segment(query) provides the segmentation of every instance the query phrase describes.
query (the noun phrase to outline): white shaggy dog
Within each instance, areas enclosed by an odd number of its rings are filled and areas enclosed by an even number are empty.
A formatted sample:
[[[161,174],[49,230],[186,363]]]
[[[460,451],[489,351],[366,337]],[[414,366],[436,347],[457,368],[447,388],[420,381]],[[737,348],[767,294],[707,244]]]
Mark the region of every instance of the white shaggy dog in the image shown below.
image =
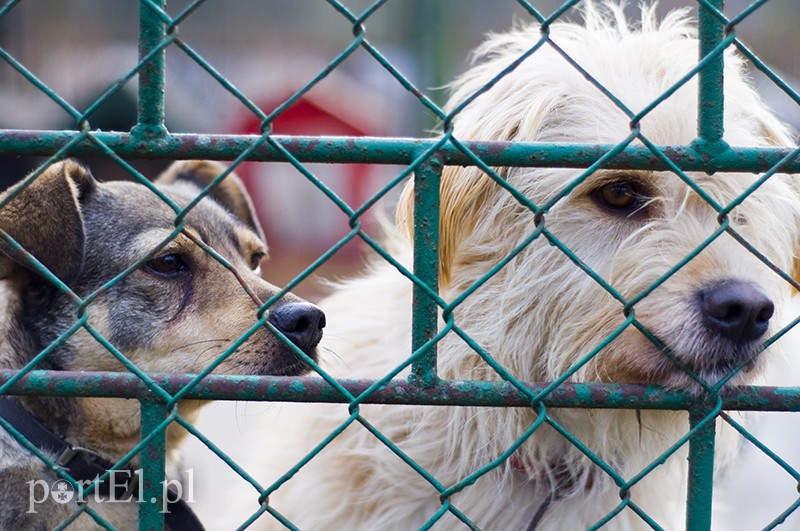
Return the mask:
[[[625,305],[577,267],[563,252],[540,236],[455,308],[455,322],[503,367],[522,381],[552,381],[579,364],[601,343],[614,339],[574,373],[570,381],[650,383],[700,392],[698,384],[633,325],[625,326]],[[638,296],[718,230],[717,211],[673,172],[603,170],[581,181],[543,216],[546,229],[628,300]],[[790,286],[727,233],[723,233],[675,273],[633,305],[636,320],[662,342],[682,364],[713,385],[737,365],[747,365],[732,383],[750,382],[772,350],[754,360],[764,339],[777,329],[773,315],[789,299]],[[426,525],[442,508],[439,491],[356,421],[269,497],[272,507],[304,530],[409,530]],[[620,488],[611,477],[548,424],[543,424],[511,457],[447,500],[481,529],[584,529],[613,514],[621,503]],[[458,139],[555,142],[618,143],[631,133],[630,118],[547,43],[466,107],[453,120]],[[551,39],[628,108],[638,113],[697,65],[698,41],[685,11],[672,12],[659,24],[651,7],[643,7],[640,25],[632,27],[617,6],[587,4],[582,25],[557,21],[550,28]],[[359,413],[446,488],[500,457],[537,419],[536,409],[514,408],[361,406]],[[534,214],[477,168],[446,167],[441,188],[440,292],[446,302],[456,299],[535,230]],[[379,378],[409,359],[411,341],[411,282],[386,263],[375,263],[364,277],[345,283],[321,305],[329,317],[325,346],[339,357],[337,377]],[[689,430],[686,413],[665,411],[550,409],[547,413],[626,481],[634,479]],[[781,269],[790,272],[800,235],[800,198],[788,176],[776,173],[750,194],[728,216],[732,228]],[[732,146],[791,146],[789,133],[759,99],[747,78],[741,57],[725,54],[725,141]],[[683,527],[686,476],[685,447],[634,483],[626,496],[665,529]],[[306,406],[297,417],[284,405],[281,411],[307,439],[305,447],[275,425],[264,428],[296,454],[292,459],[262,451],[270,475],[259,476],[268,486],[349,417],[345,405]],[[541,29],[531,25],[493,36],[477,51],[475,66],[456,81],[449,110],[470,96],[539,41]],[[696,137],[697,85],[695,77],[641,118],[640,134],[656,145],[687,145]],[[497,168],[504,180],[538,206],[574,183],[582,169]],[[496,380],[500,378],[470,346],[451,332],[439,345],[439,375],[452,380]],[[738,199],[760,176],[742,173],[688,174],[707,195],[724,207]],[[612,518],[608,527],[620,530],[650,528],[629,505]],[[400,226],[408,229],[413,188],[408,184],[397,208]],[[465,529],[453,512],[445,511],[433,529]],[[405,238],[392,253],[408,265],[412,248]],[[718,463],[733,451],[725,441],[718,442]],[[248,513],[258,509],[252,494]]]

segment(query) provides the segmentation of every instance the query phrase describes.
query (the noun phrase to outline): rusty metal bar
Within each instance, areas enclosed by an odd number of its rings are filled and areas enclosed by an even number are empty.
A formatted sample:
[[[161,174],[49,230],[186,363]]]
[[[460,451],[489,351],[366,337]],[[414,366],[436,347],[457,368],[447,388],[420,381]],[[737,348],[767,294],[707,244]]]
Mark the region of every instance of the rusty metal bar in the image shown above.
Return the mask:
[[[705,408],[698,408],[689,411],[690,427],[694,431],[689,442],[687,504],[686,527],[687,531],[703,531],[711,528],[712,512],[712,497],[714,478],[715,420],[715,411]]]
[[[166,407],[163,403],[142,401],[141,406],[141,439],[151,438],[141,453],[140,462],[141,466],[140,475],[142,497],[138,500],[139,506],[139,530],[145,530],[160,531],[164,529],[164,490],[166,454],[166,431],[161,426],[167,415]]]
[[[162,49],[143,65],[138,75],[139,80],[138,87],[139,92],[137,124],[131,132],[135,135],[145,137],[158,137],[166,133],[165,120],[165,100],[166,52]],[[139,55],[140,59],[145,58],[159,46],[166,39],[166,22],[160,18],[157,9],[164,9],[166,0],[150,0],[150,2],[140,2],[140,24]]]
[[[399,138],[275,136],[271,137],[301,162],[391,164],[411,164],[420,152],[435,146],[440,140]],[[170,134],[149,142],[128,133],[110,133],[92,132],[92,136],[124,159],[188,159],[232,160],[261,138],[255,135]],[[586,168],[617,146],[609,144],[550,144],[526,142],[492,142],[460,141],[473,153],[489,166],[556,167]],[[664,156],[685,171],[763,172],[782,162],[780,171],[800,174],[800,148],[731,148],[711,160],[690,146],[660,146]],[[71,131],[0,130],[0,155],[22,155],[49,156],[82,133]],[[606,166],[623,169],[668,170],[668,165],[645,147],[629,145]],[[440,154],[445,165],[473,165],[473,161],[459,149],[448,143],[441,147]],[[285,161],[285,154],[268,143],[264,143],[253,151],[249,161]],[[85,157],[106,157],[106,153],[89,139],[79,142],[69,150],[69,155]]]
[[[245,376],[209,375],[185,395],[185,399],[239,400],[346,403],[347,399],[322,379],[313,377]],[[442,381],[430,388],[421,388],[401,380],[388,383],[370,395],[364,403],[393,404],[469,405],[492,407],[530,407],[530,398],[506,382]],[[564,383],[542,400],[547,407],[651,409],[682,410],[691,409],[706,399],[682,392],[665,390],[661,387],[630,384],[591,383],[579,384]],[[7,391],[12,395],[83,396],[154,399],[153,391],[134,374],[126,373],[51,371],[35,370],[25,375]],[[723,410],[800,411],[800,387],[743,386],[729,389],[722,393]],[[150,374],[154,382],[170,394],[175,394],[194,379],[191,375]],[[373,380],[350,380],[341,380],[343,387],[356,397],[373,384]],[[0,370],[0,386],[15,377],[18,371]],[[550,384],[534,382],[525,385],[536,394]]]
[[[430,290],[438,294],[440,180],[443,167],[438,153],[417,167],[414,178],[414,274],[418,282],[425,284]],[[414,361],[409,379],[416,384],[424,386],[432,386],[438,381],[437,372],[436,344],[431,342],[438,330],[438,306],[428,293],[415,283],[413,293],[412,334],[412,352],[421,351],[420,356]]]

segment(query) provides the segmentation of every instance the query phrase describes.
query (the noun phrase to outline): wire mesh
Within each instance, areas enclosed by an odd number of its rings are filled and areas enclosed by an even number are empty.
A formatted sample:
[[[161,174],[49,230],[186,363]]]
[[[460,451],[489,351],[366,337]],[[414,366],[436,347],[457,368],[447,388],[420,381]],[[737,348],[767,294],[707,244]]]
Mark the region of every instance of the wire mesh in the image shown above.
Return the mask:
[[[744,387],[722,390],[745,363],[712,385],[683,364],[637,317],[636,305],[665,283],[723,235],[731,235],[796,290],[799,284],[741,236],[731,222],[732,212],[776,173],[800,173],[800,148],[729,146],[723,141],[723,70],[726,50],[737,49],[798,105],[800,96],[738,39],[735,28],[766,1],[758,1],[734,16],[724,14],[722,0],[698,0],[700,50],[697,65],[659,97],[635,113],[551,39],[550,27],[582,5],[571,0],[546,17],[529,1],[517,2],[542,31],[540,39],[487,83],[449,111],[436,104],[368,39],[367,23],[387,2],[378,0],[359,13],[341,1],[328,0],[332,13],[345,19],[352,29],[352,41],[302,87],[272,110],[263,110],[179,35],[179,27],[207,2],[191,1],[176,15],[170,15],[164,0],[140,0],[139,62],[84,109],[76,108],[6,50],[0,48],[0,58],[71,117],[73,130],[0,130],[0,154],[45,156],[48,160],[22,182],[16,194],[40,177],[50,164],[70,156],[107,157],[163,201],[175,213],[173,230],[159,245],[92,293],[80,296],[30,254],[28,266],[68,297],[74,307],[75,324],[20,368],[0,371],[0,395],[41,395],[75,397],[126,397],[141,401],[141,439],[109,473],[138,460],[143,470],[144,495],[139,510],[139,529],[163,529],[162,494],[168,425],[179,424],[211,449],[259,492],[261,507],[245,525],[267,513],[292,529],[293,523],[269,504],[269,497],[350,425],[361,425],[437,490],[442,506],[422,527],[432,527],[449,513],[470,528],[478,528],[467,507],[457,507],[454,496],[506,462],[542,426],[550,426],[619,487],[620,501],[594,527],[611,524],[620,512],[630,508],[652,529],[660,525],[630,498],[630,490],[669,457],[688,447],[689,473],[686,529],[710,529],[716,419],[722,419],[797,479],[800,475],[724,411],[731,410],[800,411],[800,390],[793,388]],[[273,297],[257,301],[259,312],[249,331],[222,351],[206,369],[193,376],[145,373],[87,321],[93,301],[122,282],[180,234],[187,234],[187,216],[203,198],[210,197],[228,175],[250,161],[289,163],[347,217],[350,230]],[[292,347],[312,370],[313,376],[232,376],[211,374],[253,334],[266,326],[290,345],[288,338],[268,321],[269,309],[352,240],[361,242],[405,276],[414,288],[412,347],[405,362],[378,380],[338,379],[300,349]],[[543,384],[521,381],[463,328],[456,318],[460,306],[536,241],[546,240],[620,304],[625,317],[618,327],[557,379]],[[720,226],[701,243],[642,292],[626,297],[549,229],[546,220],[554,208],[597,170],[609,169],[671,172],[715,211]],[[614,144],[519,142],[462,139],[454,132],[453,119],[544,47],[560,55],[630,120],[630,134]],[[305,402],[339,402],[349,405],[350,417],[282,477],[270,485],[262,485],[220,450],[178,410],[179,399],[222,399]],[[365,52],[442,125],[436,138],[378,138],[273,135],[273,122],[359,50]],[[429,472],[361,414],[362,404],[384,404],[531,408],[536,418],[502,454],[454,483],[445,483]],[[534,227],[513,250],[452,300],[445,300],[438,290],[440,280],[439,227],[441,174],[449,166],[468,166],[477,168],[534,217]],[[634,477],[623,477],[552,415],[557,408],[619,408],[633,410],[688,410],[691,429]],[[166,50],[180,51],[261,122],[259,135],[174,134],[165,127]],[[625,331],[635,327],[689,374],[703,391],[695,394],[642,385],[586,382],[575,383],[576,374]],[[414,184],[414,270],[408,268],[364,228],[363,216],[377,201],[395,191],[410,175]],[[130,159],[205,159],[233,162],[190,203],[180,207],[128,163]],[[700,89],[697,139],[690,145],[657,145],[641,132],[640,122],[678,90],[696,79]],[[314,162],[337,164],[362,163],[405,166],[402,171],[364,204],[353,208],[307,167]],[[122,364],[127,373],[83,373],[41,370],[40,363],[82,330],[86,332]],[[437,348],[446,336],[459,336],[497,375],[490,381],[451,381],[437,373]],[[573,180],[540,205],[513,187],[497,168],[581,168]],[[130,132],[95,130],[91,124],[96,110],[136,78],[138,85],[138,120]],[[688,172],[758,172],[762,177],[732,202],[720,205]],[[85,487],[2,418],[0,425],[77,492],[90,496],[97,483]],[[87,503],[60,524],[64,528],[84,513],[102,527],[113,527]],[[195,238],[194,242],[235,276],[237,269],[215,250]],[[12,0],[0,9],[0,20],[11,15],[23,1]],[[3,242],[17,253],[26,250],[4,231]],[[794,322],[765,341],[765,349],[794,326]],[[798,507],[800,500],[775,519],[775,525]],[[0,205],[0,210],[16,197],[12,192]]]

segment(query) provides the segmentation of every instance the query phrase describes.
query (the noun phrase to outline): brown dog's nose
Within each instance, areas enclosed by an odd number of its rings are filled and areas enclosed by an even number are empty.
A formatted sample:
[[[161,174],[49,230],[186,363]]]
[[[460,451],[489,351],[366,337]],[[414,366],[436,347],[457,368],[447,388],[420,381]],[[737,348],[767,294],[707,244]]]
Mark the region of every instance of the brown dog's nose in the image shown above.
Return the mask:
[[[285,302],[278,305],[269,311],[268,321],[283,333],[289,340],[310,356],[322,337],[322,330],[325,326],[326,322],[324,313],[316,306],[307,302]]]
[[[729,280],[716,283],[700,291],[701,308],[707,325],[728,339],[740,343],[756,340],[766,332],[771,318],[774,312],[774,306],[772,302],[762,291],[759,287],[751,283],[740,281]]]

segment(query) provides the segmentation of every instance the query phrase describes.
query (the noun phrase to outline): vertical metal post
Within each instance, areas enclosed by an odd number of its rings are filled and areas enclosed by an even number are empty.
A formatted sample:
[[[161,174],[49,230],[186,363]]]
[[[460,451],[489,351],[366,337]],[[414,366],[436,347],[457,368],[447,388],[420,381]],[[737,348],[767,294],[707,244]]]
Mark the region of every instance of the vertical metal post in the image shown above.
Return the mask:
[[[712,501],[714,470],[715,420],[711,419],[704,423],[689,441],[689,449],[688,466],[689,470],[687,504],[686,531],[707,531],[711,528],[712,514]],[[690,411],[690,429],[697,427],[707,418],[710,410],[703,408],[695,408]]]
[[[166,440],[165,430],[160,430],[150,441],[141,452],[140,471],[139,530],[161,531],[164,529],[164,500]],[[155,402],[141,401],[141,439],[148,436],[166,419],[167,411],[165,405]]]
[[[439,248],[439,215],[441,174],[443,169],[442,158],[435,154],[417,168],[415,172],[414,207],[414,275],[434,292],[438,292]],[[416,352],[438,333],[438,309],[434,300],[421,288],[415,285],[413,290],[412,349]],[[436,345],[428,347],[428,351],[414,362],[409,379],[420,385],[427,386],[434,385],[438,379],[436,371]]]
[[[161,50],[142,66],[138,74],[138,121],[132,132],[142,136],[158,136],[166,133],[165,120],[165,50]],[[140,5],[140,23],[139,54],[140,60],[149,54],[163,42],[166,37],[166,23],[147,1],[141,0]],[[151,5],[164,9],[166,5],[166,0],[150,0]]]
[[[724,54],[720,54],[699,71],[699,93],[698,136],[712,148],[716,144],[722,141],[724,130],[724,103],[723,88]],[[699,51],[701,59],[710,53],[724,39],[724,28],[722,22],[715,17],[703,4],[699,3],[698,9]],[[721,11],[723,7],[723,0],[707,0],[709,4]]]
[[[711,528],[712,517],[711,513],[713,489],[715,433],[715,419],[703,423],[710,413],[709,409],[697,407],[690,410],[690,429],[699,428],[689,442],[689,470],[687,500],[686,531],[706,531]],[[698,102],[698,139],[694,142],[695,147],[707,153],[714,153],[724,150],[727,146],[723,140],[724,130],[724,54],[720,54],[712,59],[699,71]],[[707,6],[699,1],[698,6],[699,55],[701,60],[723,41],[724,35],[724,27]],[[707,0],[708,4],[721,12],[723,8],[723,0]]]

